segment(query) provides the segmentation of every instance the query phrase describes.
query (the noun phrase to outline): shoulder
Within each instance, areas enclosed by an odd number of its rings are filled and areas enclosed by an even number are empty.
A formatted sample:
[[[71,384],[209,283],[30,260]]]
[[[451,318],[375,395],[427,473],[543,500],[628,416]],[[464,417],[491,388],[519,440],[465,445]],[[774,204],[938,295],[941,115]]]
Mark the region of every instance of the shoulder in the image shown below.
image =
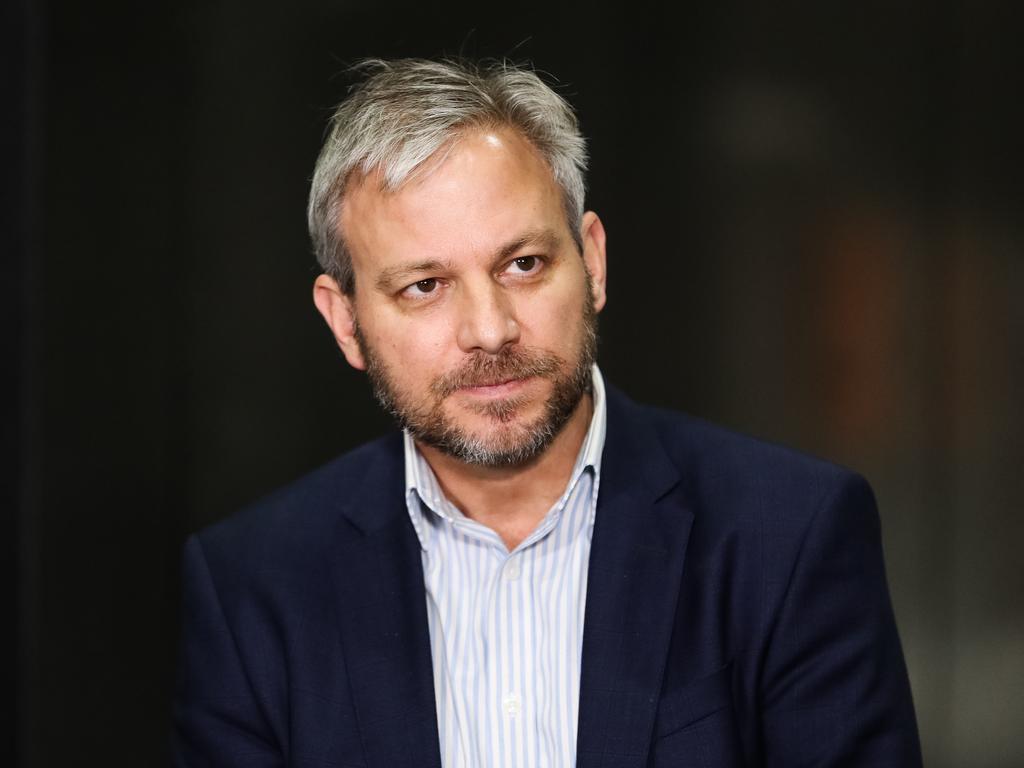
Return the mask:
[[[253,571],[316,560],[316,555],[338,535],[346,535],[346,527],[354,533],[347,514],[355,496],[365,485],[370,477],[397,473],[402,465],[402,446],[400,434],[394,433],[363,445],[336,458],[225,519],[195,534],[192,546],[199,546],[208,562],[231,564],[232,569]]]
[[[848,497],[856,501],[855,507],[875,515],[873,494],[865,479],[852,470],[792,448],[744,434],[683,413],[635,403],[616,392],[610,403],[610,411],[619,410],[619,420],[645,424],[649,439],[655,440],[678,474],[679,482],[696,518],[705,525],[756,529],[760,534],[773,529],[779,533],[799,536],[821,510],[836,506],[838,500]]]
[[[687,483],[696,486],[730,484],[758,488],[777,496],[810,495],[822,494],[855,474],[852,470],[791,447],[745,434],[687,415],[647,406],[647,412],[666,451],[672,458]]]

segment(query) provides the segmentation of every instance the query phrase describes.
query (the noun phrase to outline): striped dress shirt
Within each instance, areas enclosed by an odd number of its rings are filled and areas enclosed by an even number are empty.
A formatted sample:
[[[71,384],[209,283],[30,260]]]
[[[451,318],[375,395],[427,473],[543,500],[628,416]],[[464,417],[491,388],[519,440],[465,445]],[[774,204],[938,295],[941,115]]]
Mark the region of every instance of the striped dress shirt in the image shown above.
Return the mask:
[[[511,553],[495,531],[464,516],[441,492],[437,479],[407,432],[405,436],[406,502],[421,547],[442,762],[444,768],[569,768],[575,765],[581,655],[588,565],[595,514],[606,425],[605,396],[601,373],[593,366],[593,416],[565,491],[533,531]]]

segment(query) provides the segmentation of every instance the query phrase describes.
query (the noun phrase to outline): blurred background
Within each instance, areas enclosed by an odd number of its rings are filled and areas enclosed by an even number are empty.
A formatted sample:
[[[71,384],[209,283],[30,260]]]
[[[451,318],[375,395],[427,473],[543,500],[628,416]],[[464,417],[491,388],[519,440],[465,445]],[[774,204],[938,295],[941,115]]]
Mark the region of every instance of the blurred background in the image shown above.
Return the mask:
[[[1023,56],[1012,3],[927,0],[876,2],[700,3],[685,7],[543,3],[432,8],[417,2],[174,0],[92,2],[13,0],[4,5],[0,36],[4,113],[0,288],[3,446],[0,505],[9,512],[2,581],[10,615],[2,674],[17,703],[0,760],[9,766],[157,766],[164,763],[178,619],[178,560],[184,536],[387,428],[360,376],[346,367],[309,300],[315,270],[303,221],[308,182],[331,106],[345,94],[344,67],[360,57],[455,54],[531,59],[578,109],[593,157],[588,204],[602,215],[610,236],[610,301],[600,325],[604,375],[638,399],[676,408],[855,467],[872,481],[880,501],[890,582],[912,682],[927,765],[939,768],[1024,766],[1024,412],[1024,237],[1021,153]]]

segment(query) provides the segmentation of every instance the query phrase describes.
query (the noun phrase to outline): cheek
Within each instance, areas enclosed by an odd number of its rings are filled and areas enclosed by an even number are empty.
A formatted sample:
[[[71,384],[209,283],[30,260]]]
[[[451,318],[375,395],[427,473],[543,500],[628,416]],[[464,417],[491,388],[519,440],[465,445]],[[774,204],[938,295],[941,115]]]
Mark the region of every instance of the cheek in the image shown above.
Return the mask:
[[[571,349],[582,327],[585,293],[578,289],[567,287],[556,294],[540,297],[522,308],[520,317],[525,319],[521,322],[528,345],[539,346],[555,350]]]
[[[446,357],[449,353],[451,333],[449,324],[443,321],[435,322],[419,318],[411,319],[403,318],[387,324],[381,323],[376,328],[378,340],[377,347],[385,357],[394,377],[400,380],[413,381],[432,378],[445,371]]]

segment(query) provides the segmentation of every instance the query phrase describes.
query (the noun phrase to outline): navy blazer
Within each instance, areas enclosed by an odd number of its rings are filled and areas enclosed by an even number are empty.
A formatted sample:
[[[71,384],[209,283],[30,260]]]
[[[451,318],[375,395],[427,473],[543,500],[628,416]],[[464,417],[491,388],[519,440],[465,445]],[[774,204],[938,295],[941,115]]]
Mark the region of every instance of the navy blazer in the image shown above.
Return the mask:
[[[846,470],[670,412],[639,406],[609,387],[606,443],[586,595],[577,749],[578,768],[638,768],[644,766],[918,766],[921,760],[911,696],[885,579],[879,523],[871,490],[862,478]],[[175,765],[259,768],[270,766],[417,768],[441,766],[420,548],[405,507],[402,441],[397,433],[352,451],[246,511],[191,538],[185,548],[183,641],[174,711]]]

